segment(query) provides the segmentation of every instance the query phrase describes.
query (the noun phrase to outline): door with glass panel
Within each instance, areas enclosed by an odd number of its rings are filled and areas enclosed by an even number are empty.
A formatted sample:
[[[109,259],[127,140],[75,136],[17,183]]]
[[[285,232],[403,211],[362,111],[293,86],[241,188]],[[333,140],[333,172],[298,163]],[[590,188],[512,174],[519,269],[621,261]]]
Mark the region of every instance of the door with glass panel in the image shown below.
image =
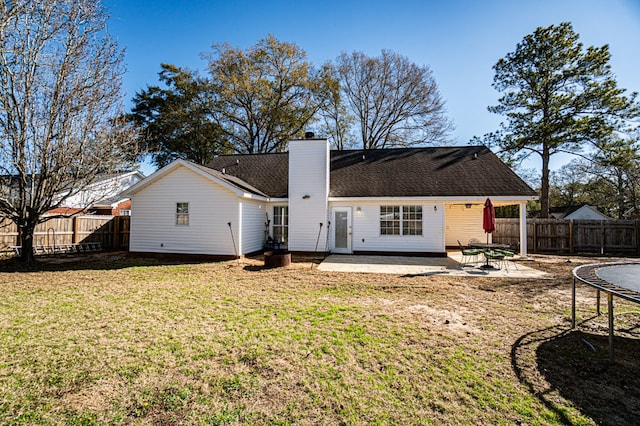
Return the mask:
[[[332,253],[352,253],[352,247],[351,238],[352,234],[351,211],[351,207],[333,207],[331,216],[331,226],[332,230],[331,234],[332,244]]]

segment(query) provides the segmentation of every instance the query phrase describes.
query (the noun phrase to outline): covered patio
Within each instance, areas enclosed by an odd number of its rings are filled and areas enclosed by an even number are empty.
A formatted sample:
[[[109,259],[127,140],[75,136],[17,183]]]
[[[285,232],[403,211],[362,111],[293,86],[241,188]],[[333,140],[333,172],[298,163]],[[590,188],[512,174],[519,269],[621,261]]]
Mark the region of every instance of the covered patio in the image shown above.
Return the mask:
[[[523,197],[523,199],[515,200],[511,197],[489,196],[481,196],[476,198],[458,199],[450,199],[445,202],[445,244],[448,249],[457,248],[461,245],[467,247],[470,240],[476,240],[480,242],[492,242],[492,235],[484,232],[483,215],[484,206],[487,200],[491,200],[493,207],[517,206],[519,214],[519,236],[517,252],[521,259],[526,259],[528,255],[527,238],[527,214],[526,207],[528,201],[538,197]]]

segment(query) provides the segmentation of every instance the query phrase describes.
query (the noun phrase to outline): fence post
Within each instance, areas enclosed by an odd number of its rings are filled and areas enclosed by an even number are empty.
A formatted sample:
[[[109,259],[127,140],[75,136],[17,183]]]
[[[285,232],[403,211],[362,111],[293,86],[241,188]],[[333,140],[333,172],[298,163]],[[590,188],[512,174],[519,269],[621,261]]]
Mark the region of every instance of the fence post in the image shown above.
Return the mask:
[[[533,253],[537,253],[538,242],[537,239],[537,224],[534,218],[534,222],[532,223],[533,227],[532,237],[533,241]]]
[[[601,245],[600,254],[603,255],[604,255],[605,251],[605,247],[606,243],[605,238],[606,240],[606,234],[604,224],[604,220],[601,220],[600,222],[601,234]]]
[[[77,244],[79,243],[78,238],[78,220],[77,222],[78,216],[73,216],[72,219],[72,225],[73,229],[72,242],[73,244]]]
[[[569,223],[569,253],[573,255],[575,251],[574,240],[574,220],[570,218]]]
[[[640,222],[637,218],[635,221],[635,237],[636,253],[639,257],[640,255]]]
[[[119,216],[114,216],[112,222],[112,228],[113,232],[112,239],[112,247],[115,251],[115,249],[119,249],[119,238],[120,224],[120,220]]]

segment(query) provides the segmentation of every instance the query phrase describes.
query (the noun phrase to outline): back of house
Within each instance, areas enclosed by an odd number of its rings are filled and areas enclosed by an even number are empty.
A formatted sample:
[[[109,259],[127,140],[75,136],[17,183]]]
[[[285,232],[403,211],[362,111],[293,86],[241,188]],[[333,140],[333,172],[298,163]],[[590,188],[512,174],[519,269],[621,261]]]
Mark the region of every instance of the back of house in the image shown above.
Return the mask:
[[[271,242],[293,252],[312,252],[432,255],[445,255],[447,247],[457,246],[457,241],[485,238],[482,227],[482,209],[486,198],[491,198],[494,205],[520,205],[522,223],[526,222],[526,202],[535,198],[535,192],[487,148],[482,146],[407,148],[331,151],[327,139],[310,138],[290,141],[288,153],[219,156],[205,167],[178,159],[132,187],[126,194],[132,198],[130,251],[140,253],[162,253],[232,257],[258,252]]]

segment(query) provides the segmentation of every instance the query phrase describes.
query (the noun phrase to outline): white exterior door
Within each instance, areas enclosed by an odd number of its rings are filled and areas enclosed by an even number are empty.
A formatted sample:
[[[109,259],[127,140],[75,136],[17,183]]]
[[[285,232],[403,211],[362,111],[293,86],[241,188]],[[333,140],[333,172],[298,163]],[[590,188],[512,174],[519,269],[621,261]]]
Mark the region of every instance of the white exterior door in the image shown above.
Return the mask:
[[[331,216],[332,218],[331,223],[333,230],[331,234],[332,238],[332,253],[339,253],[348,254],[352,252],[352,232],[351,207],[333,207]]]

